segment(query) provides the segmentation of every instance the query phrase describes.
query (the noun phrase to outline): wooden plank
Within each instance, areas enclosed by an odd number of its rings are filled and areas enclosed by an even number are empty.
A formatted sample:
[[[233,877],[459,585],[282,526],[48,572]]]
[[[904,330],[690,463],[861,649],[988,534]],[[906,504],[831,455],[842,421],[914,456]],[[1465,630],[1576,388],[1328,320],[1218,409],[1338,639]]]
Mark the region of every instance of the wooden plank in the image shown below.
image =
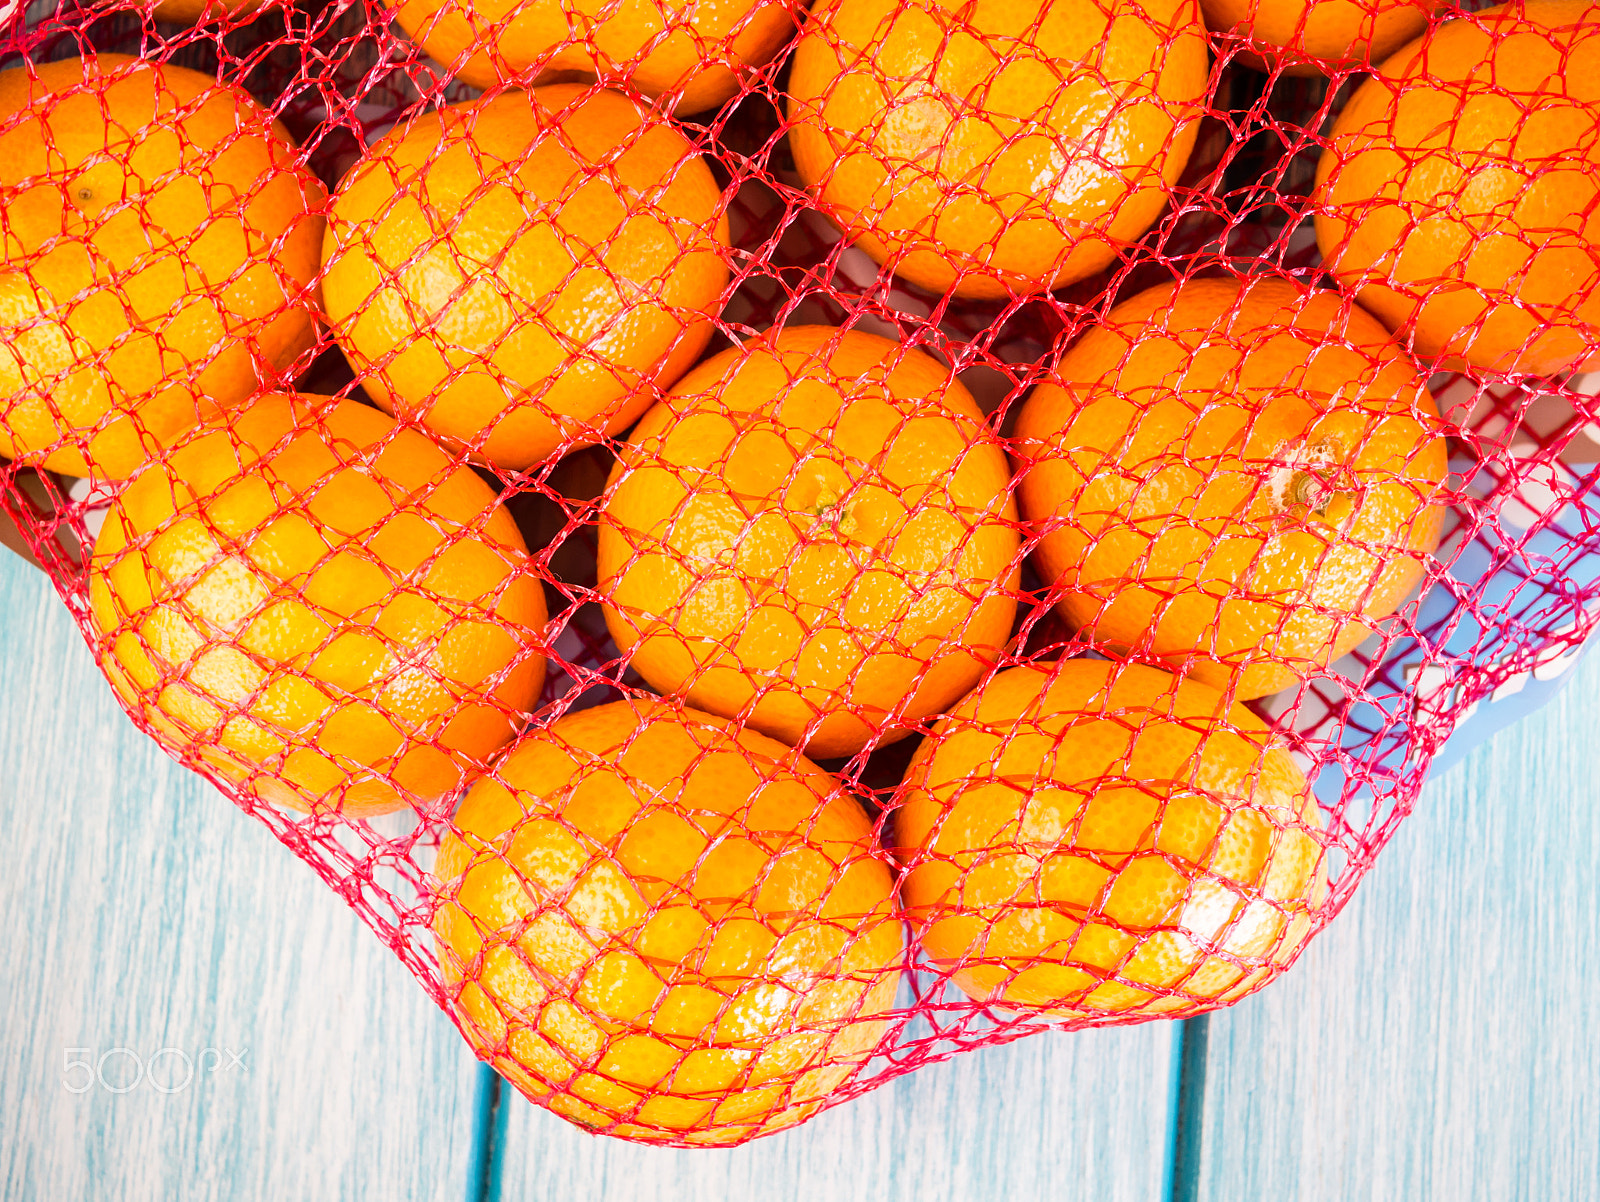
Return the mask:
[[[1600,658],[1589,656],[1566,691],[1546,709],[1494,737],[1451,772],[1429,783],[1418,806],[1345,910],[1283,982],[1209,1021],[1199,1162],[1190,1196],[1222,1202],[1348,1199],[1571,1199],[1600,1197],[1600,1093],[1594,1086],[1600,1031],[1594,1021],[1594,967],[1600,952],[1600,815],[1594,802],[1600,774]]]
[[[8,852],[0,893],[7,935],[0,971],[0,1195],[13,1198],[466,1198],[474,1144],[477,1065],[454,1030],[387,950],[308,869],[201,780],[167,760],[118,710],[82,642],[42,577],[14,556],[0,552],[0,843]],[[184,1086],[185,1068],[207,1049],[201,1070]],[[151,1070],[127,1093],[112,1092],[132,1082],[141,1063]],[[104,1085],[91,1071],[104,1056]]]
[[[494,1144],[494,1197],[508,1201],[604,1198],[609,1202],[719,1202],[724,1199],[845,1199],[862,1202],[967,1198],[1030,1202],[1034,1199],[1083,1198],[1106,1202],[1146,1202],[1165,1198],[1178,1023],[1156,1023],[1123,1030],[1041,1034],[1009,1045],[969,1053],[914,1072],[790,1131],[727,1150],[661,1150],[589,1134],[522,1100],[509,1086]]]

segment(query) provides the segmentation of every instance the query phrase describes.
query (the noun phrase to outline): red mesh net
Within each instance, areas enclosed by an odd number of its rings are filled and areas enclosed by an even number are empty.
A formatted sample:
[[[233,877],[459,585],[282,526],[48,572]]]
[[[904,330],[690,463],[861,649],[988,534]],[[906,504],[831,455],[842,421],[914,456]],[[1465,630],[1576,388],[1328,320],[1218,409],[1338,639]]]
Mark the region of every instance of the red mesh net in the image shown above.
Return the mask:
[[[631,0],[409,0],[404,4],[68,3],[11,7],[0,46],[0,502],[73,611],[133,721],[313,864],[450,1012],[476,1051],[533,1100],[598,1132],[684,1146],[734,1143],[787,1126],[929,1061],[1034,1032],[1192,1015],[1239,999],[1279,974],[1339,909],[1414,801],[1431,760],[1472,710],[1560,672],[1589,632],[1599,591],[1590,361],[1600,347],[1600,7],[1560,0],[1472,12],[1374,0],[1053,0],[1016,4],[867,0],[679,6]]]

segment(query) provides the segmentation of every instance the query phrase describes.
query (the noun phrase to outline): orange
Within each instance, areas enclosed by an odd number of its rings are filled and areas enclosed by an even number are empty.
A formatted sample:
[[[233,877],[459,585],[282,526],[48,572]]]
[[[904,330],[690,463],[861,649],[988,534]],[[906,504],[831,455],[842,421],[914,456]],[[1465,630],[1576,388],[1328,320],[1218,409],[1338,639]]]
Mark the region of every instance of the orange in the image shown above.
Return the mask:
[[[1413,364],[1377,322],[1336,292],[1310,291],[1284,278],[1198,279],[1151,289],[1118,306],[1063,356],[1054,378],[1029,397],[1016,426],[1022,511],[1040,534],[1034,560],[1065,617],[1108,646],[1153,656],[1243,700],[1277,692],[1337,659],[1371,633],[1365,623],[1392,613],[1423,577],[1425,557],[1438,545],[1447,454],[1436,409]]]
[[[1330,270],[1421,357],[1508,373],[1549,374],[1580,365],[1600,352],[1600,5],[1569,0],[1531,0],[1440,24],[1395,54],[1355,93],[1340,115],[1319,165],[1314,197],[1317,239]]]
[[[728,230],[722,195],[707,166],[671,122],[642,112],[619,93],[559,85],[426,112],[381,138],[338,187],[324,246],[324,292],[333,333],[371,396],[395,415],[419,420],[444,441],[498,467],[520,469],[627,428],[704,350],[726,283]]]
[[[227,426],[209,425],[134,478],[109,513],[91,561],[90,596],[102,667],[131,712],[174,754],[218,772],[261,799],[293,808],[371,814],[429,802],[447,793],[510,738],[537,696],[545,670],[537,649],[545,619],[542,587],[531,571],[519,532],[489,486],[418,433],[354,401],[268,395],[231,414]]]
[[[1331,67],[1370,67],[1379,63],[1405,43],[1422,33],[1438,0],[1200,0],[1209,27],[1220,32],[1233,32],[1249,39],[1253,50],[1235,56],[1241,61],[1268,71],[1278,64],[1286,75],[1307,76],[1326,72]]]
[[[1209,687],[1146,666],[1083,660],[1020,666],[995,676],[938,723],[909,766],[893,822],[905,874],[902,893],[920,948],[974,1000],[1071,1019],[1191,1015],[1238,999],[1284,970],[1304,943],[1326,891],[1318,810],[1303,776],[1258,718]]]
[[[191,26],[206,21],[222,21],[246,16],[261,6],[263,0],[162,0],[154,6],[153,15],[156,20]]]
[[[1207,45],[1195,0],[975,0],[823,0],[811,13],[795,52],[789,86],[790,143],[800,178],[849,238],[904,279],[932,291],[979,297],[1036,293],[1077,281],[1108,266],[1157,220],[1193,146],[1208,77]]]
[[[635,1139],[693,1145],[734,1143],[801,1122],[857,1070],[885,1033],[900,973],[903,937],[889,870],[860,805],[829,775],[789,748],[719,719],[648,698],[579,711],[528,733],[469,794],[440,848],[434,883],[439,959],[451,1005],[475,1050],[532,1100],[589,1129]]]
[[[488,89],[499,83],[601,78],[651,97],[670,96],[677,114],[690,114],[718,106],[737,93],[757,68],[769,62],[797,27],[797,5],[789,0],[718,0],[714,3],[679,0],[398,0],[392,0],[396,22],[434,58],[471,86]]]
[[[121,478],[219,406],[232,406],[283,374],[314,341],[323,190],[298,162],[292,141],[243,91],[191,70],[105,54],[0,73],[0,340],[10,351],[0,356],[0,455],[71,475]]]
[[[619,455],[602,507],[598,539],[598,590],[613,637],[635,671],[656,688],[828,758],[905,736],[905,726],[961,697],[1006,648],[1014,615],[1019,539],[1005,454],[967,390],[929,355],[872,335],[817,326],[785,329],[708,359],[644,417]]]

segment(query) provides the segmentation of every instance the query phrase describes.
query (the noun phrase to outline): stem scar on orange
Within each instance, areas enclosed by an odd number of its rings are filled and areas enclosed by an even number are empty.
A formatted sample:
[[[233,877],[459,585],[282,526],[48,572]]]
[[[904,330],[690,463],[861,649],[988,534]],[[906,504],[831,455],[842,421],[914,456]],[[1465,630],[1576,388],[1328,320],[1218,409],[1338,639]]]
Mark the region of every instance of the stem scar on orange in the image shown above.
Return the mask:
[[[1006,649],[1015,612],[1019,538],[1005,451],[966,389],[930,355],[863,332],[813,326],[779,330],[706,360],[644,417],[620,452],[603,502],[598,533],[598,591],[614,641],[649,685],[827,758],[905,736],[907,725],[959,698]]]
[[[1311,291],[1284,278],[1196,279],[1149,290],[1118,306],[1064,354],[1053,380],[1037,387],[1019,414],[1016,431],[1022,513],[1038,529],[1034,563],[1058,591],[1058,609],[1089,635],[1115,648],[1151,655],[1241,699],[1265,696],[1321,670],[1369,635],[1367,622],[1393,613],[1421,579],[1442,527],[1446,449],[1435,405],[1411,361],[1378,322],[1335,291]]]
[[[620,1137],[690,1146],[735,1143],[802,1122],[858,1070],[889,1028],[878,1016],[894,1004],[904,940],[889,870],[859,803],[831,776],[782,744],[714,717],[648,698],[571,713],[524,736],[470,792],[441,844],[433,882],[439,961],[452,1007],[473,1047],[530,1098],[573,1122]]]
[[[1318,807],[1301,772],[1259,719],[1208,686],[1141,665],[1074,660],[1013,668],[994,677],[938,723],[911,763],[892,819],[898,853],[906,867],[902,890],[915,941],[973,1000],[1069,1019],[1191,1015],[1237,1000],[1282,972],[1305,943],[1326,890]]]
[[[359,403],[319,397],[264,396],[190,438],[132,479],[109,514],[91,560],[90,597],[103,671],[130,710],[168,750],[219,773],[265,801],[295,809],[374,814],[435,801],[476,771],[519,727],[542,685],[545,603],[520,535],[492,489],[424,436]]]
[[[121,479],[217,409],[239,403],[289,368],[315,342],[323,190],[296,160],[293,141],[243,90],[191,70],[107,54],[0,72],[0,411],[0,455],[71,475]]]
[[[1444,22],[1395,54],[1353,96],[1339,116],[1318,167],[1314,198],[1317,239],[1331,272],[1423,359],[1513,373],[1545,375],[1580,366],[1600,355],[1600,4],[1566,0],[1527,0]]]
[[[390,413],[419,420],[446,443],[498,468],[521,469],[622,431],[695,361],[705,346],[728,279],[725,201],[705,161],[670,121],[642,111],[620,93],[562,85],[456,105],[418,116],[379,139],[338,187],[324,241],[324,286],[332,332],[370,395]]]
[[[691,114],[718,106],[736,94],[752,68],[767,64],[797,28],[802,0],[719,0],[718,4],[680,0],[389,0],[399,26],[458,79],[480,89],[529,80],[538,84],[568,81],[577,77],[622,84],[651,97],[669,96],[678,115]]]
[[[976,0],[824,0],[812,10],[795,51],[789,85],[789,137],[797,171],[825,213],[878,262],[921,288],[963,296],[1000,297],[1041,292],[1080,280],[1108,266],[1157,220],[1192,150],[1208,84],[1208,50],[1196,0]]]

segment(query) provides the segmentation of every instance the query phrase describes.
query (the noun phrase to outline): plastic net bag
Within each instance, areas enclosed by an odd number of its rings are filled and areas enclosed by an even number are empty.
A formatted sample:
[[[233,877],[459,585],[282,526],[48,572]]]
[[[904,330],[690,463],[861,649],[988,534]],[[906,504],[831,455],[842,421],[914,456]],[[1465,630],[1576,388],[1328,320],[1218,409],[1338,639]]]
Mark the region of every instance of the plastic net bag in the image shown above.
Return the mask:
[[[1038,1031],[1185,1017],[1236,1001],[1280,974],[1348,899],[1457,724],[1568,667],[1594,622],[1596,473],[1588,364],[1600,347],[1600,7],[1558,0],[1471,12],[1395,3],[847,0],[698,7],[616,0],[202,5],[13,7],[0,48],[0,504],[58,587],[132,720],[278,835],[357,910],[500,1073],[534,1101],[597,1132],[683,1146],[732,1144],[786,1127],[927,1062]]]

